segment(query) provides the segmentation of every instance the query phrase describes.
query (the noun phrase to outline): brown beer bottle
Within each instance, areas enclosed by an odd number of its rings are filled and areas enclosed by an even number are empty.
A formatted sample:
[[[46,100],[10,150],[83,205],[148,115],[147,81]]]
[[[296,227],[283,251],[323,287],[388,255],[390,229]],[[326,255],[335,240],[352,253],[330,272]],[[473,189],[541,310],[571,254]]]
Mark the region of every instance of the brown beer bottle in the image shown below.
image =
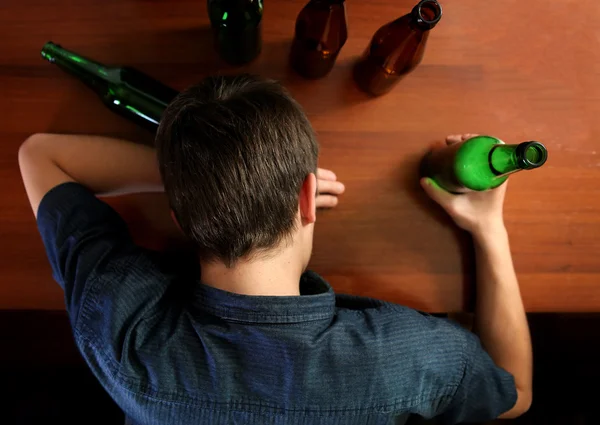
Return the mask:
[[[380,95],[390,91],[395,84],[406,74],[412,70],[421,62],[429,32],[439,21],[442,15],[442,6],[435,0],[421,0],[410,13],[381,27],[375,34],[365,53],[354,68],[354,78],[360,88],[371,95]]]
[[[296,21],[295,34],[291,50],[290,58],[291,64],[295,71],[306,78],[321,78],[330,72],[340,51],[347,39],[347,29],[345,5],[345,0],[311,0],[301,11]]]

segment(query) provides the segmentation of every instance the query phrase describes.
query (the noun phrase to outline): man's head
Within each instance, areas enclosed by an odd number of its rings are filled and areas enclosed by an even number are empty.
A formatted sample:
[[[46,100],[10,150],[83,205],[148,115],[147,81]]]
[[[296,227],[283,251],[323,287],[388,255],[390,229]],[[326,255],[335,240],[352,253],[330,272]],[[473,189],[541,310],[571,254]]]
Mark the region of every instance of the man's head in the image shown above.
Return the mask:
[[[181,93],[168,107],[163,115],[156,139],[159,167],[174,216],[183,232],[196,243],[201,257],[205,261],[219,261],[231,268],[239,259],[251,259],[258,255],[275,255],[279,249],[291,243],[300,245],[298,251],[308,263],[312,246],[312,234],[315,212],[316,177],[318,146],[312,127],[299,105],[282,86],[273,81],[247,75],[210,77]]]

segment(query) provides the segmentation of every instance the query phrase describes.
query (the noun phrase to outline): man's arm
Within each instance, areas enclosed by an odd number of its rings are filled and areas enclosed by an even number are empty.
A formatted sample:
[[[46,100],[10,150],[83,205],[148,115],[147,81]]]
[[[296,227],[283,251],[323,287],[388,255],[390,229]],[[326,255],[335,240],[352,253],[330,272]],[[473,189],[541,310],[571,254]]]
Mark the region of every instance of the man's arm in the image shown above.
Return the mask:
[[[23,180],[32,209],[36,217],[40,202],[46,193],[54,187],[67,182],[77,182],[97,194],[119,194],[137,192],[163,192],[163,187],[157,163],[155,148],[120,140],[97,136],[74,135],[36,134],[27,139],[22,145],[19,151],[19,163]],[[338,202],[338,196],[344,192],[345,188],[332,171],[324,169],[317,169],[318,191],[316,203],[318,208],[328,208],[336,206]]]
[[[475,330],[479,335],[484,347],[496,364],[508,371],[514,376],[518,395],[517,402],[513,408],[503,414],[500,418],[514,418],[528,410],[532,400],[532,353],[529,329],[511,256],[507,232],[501,222],[473,234],[476,254],[477,284],[475,322]]]
[[[78,182],[96,194],[163,191],[163,189],[156,161],[155,150],[149,147],[120,140],[96,136],[37,134],[27,139],[19,149],[19,162],[23,180],[32,209],[36,217],[40,202],[46,193],[54,187],[67,182]]]
[[[496,365],[513,375],[517,391],[517,402],[511,409],[501,415],[502,418],[514,418],[527,411],[532,401],[532,348],[527,320],[511,256],[507,235],[503,221],[503,205],[506,188],[506,183],[491,191],[454,195],[443,190],[430,179],[422,179],[421,184],[430,197],[442,206],[454,220],[458,226],[470,232],[473,236],[476,250],[477,288],[475,322],[476,330],[485,349]],[[448,145],[470,139],[475,135],[449,136],[447,140]]]

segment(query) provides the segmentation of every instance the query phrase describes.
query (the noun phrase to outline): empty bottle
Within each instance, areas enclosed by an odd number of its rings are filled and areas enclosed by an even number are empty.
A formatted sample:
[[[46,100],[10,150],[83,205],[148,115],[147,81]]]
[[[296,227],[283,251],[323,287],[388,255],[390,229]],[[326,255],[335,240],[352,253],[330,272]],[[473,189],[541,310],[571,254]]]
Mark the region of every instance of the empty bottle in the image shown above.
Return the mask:
[[[389,91],[405,75],[411,71],[421,62],[430,30],[438,23],[442,15],[442,7],[436,0],[421,0],[410,13],[381,27],[375,34],[363,57],[359,60],[354,69],[354,78],[359,87],[364,91],[372,95],[380,95]]]
[[[213,31],[216,50],[225,61],[232,65],[242,65],[249,62],[258,56],[261,50],[262,43],[261,32],[261,25],[263,9],[263,0],[208,0],[208,12]]]
[[[110,67],[91,60],[67,50],[56,44],[49,42],[44,45],[41,53],[42,57],[50,62],[55,64],[63,70],[79,79],[98,94],[105,105],[115,112],[135,122],[152,131],[156,131],[162,114],[167,105],[174,99],[178,92],[135,69],[128,67]]]
[[[468,140],[441,148],[434,148],[423,160],[421,174],[431,178],[442,187],[450,192],[457,193],[462,193],[470,191],[483,191],[497,187],[506,181],[509,175],[522,170],[529,170],[540,167],[546,162],[548,154],[544,145],[536,141],[529,141],[518,144],[508,145],[496,138],[488,136],[477,136]]]
[[[347,40],[347,28],[345,4],[345,0],[311,0],[302,10],[298,16],[295,29],[295,35],[291,50],[290,59],[292,67],[301,75],[307,78],[319,78],[328,74],[331,70],[341,49]]]

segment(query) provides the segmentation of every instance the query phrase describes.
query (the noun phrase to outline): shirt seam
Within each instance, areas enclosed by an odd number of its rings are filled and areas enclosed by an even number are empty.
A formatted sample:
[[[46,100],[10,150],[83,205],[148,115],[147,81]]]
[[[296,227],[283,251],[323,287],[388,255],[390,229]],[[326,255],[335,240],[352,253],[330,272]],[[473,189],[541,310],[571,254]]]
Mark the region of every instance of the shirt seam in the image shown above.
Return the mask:
[[[462,375],[456,386],[455,390],[452,395],[449,399],[448,404],[444,406],[444,410],[448,409],[452,404],[459,390],[465,381],[467,374],[467,369],[468,365],[466,349],[468,345],[468,338],[465,338],[461,346],[461,353],[462,371]]]
[[[282,323],[315,321],[327,319],[333,315],[330,313],[319,313],[312,315],[296,315],[274,314],[254,314],[244,313],[236,314],[228,309],[210,307],[203,305],[203,311],[216,315],[222,319],[229,320],[241,323],[267,323],[277,324]]]
[[[101,291],[107,286],[108,281],[102,283],[100,274],[94,269],[92,278],[90,278],[86,285],[88,288],[82,295],[82,306],[79,312],[78,317],[77,329],[85,327],[85,335],[81,332],[79,332],[83,338],[99,352],[103,352],[103,358],[107,359],[117,371],[120,367],[119,363],[109,355],[106,356],[104,348],[100,349],[96,341],[100,342],[100,338],[96,331],[88,326],[89,317],[93,309],[99,310],[101,307],[97,298]],[[114,265],[108,266],[106,270],[110,270],[118,274],[123,268],[127,268],[135,261],[135,257],[128,259],[125,266],[116,266]],[[99,283],[95,285],[91,283]],[[105,344],[101,344],[103,348]],[[73,329],[76,330],[76,325]]]
[[[163,393],[151,387],[157,394],[149,394],[146,392],[138,392],[125,385],[121,388],[135,396],[143,397],[162,404],[173,405],[181,405],[191,407],[212,409],[217,410],[225,408],[230,411],[232,410],[244,413],[256,413],[243,410],[237,410],[231,406],[246,406],[250,408],[257,407],[277,410],[276,414],[285,414],[286,412],[301,413],[323,416],[331,416],[335,414],[344,413],[355,416],[373,413],[383,413],[388,414],[396,412],[399,413],[409,412],[409,409],[427,402],[449,397],[447,394],[431,397],[428,395],[424,395],[403,399],[398,399],[390,404],[377,405],[361,408],[348,408],[326,409],[321,410],[302,408],[295,409],[291,408],[286,408],[268,403],[256,403],[241,401],[224,402],[203,400],[191,397],[187,394],[171,393]],[[168,395],[178,400],[167,400],[161,397],[160,394]],[[120,381],[129,380],[129,378],[125,376],[118,370],[117,374],[121,375]],[[440,388],[440,390],[453,387],[453,384],[449,384]]]
[[[90,299],[90,292],[93,292],[95,284],[99,281],[99,277],[95,272],[93,277],[89,278],[85,285],[85,288],[81,296],[81,307],[78,311],[73,327],[76,331],[81,326],[82,322],[88,318],[88,310],[90,309],[89,305],[91,301]]]

